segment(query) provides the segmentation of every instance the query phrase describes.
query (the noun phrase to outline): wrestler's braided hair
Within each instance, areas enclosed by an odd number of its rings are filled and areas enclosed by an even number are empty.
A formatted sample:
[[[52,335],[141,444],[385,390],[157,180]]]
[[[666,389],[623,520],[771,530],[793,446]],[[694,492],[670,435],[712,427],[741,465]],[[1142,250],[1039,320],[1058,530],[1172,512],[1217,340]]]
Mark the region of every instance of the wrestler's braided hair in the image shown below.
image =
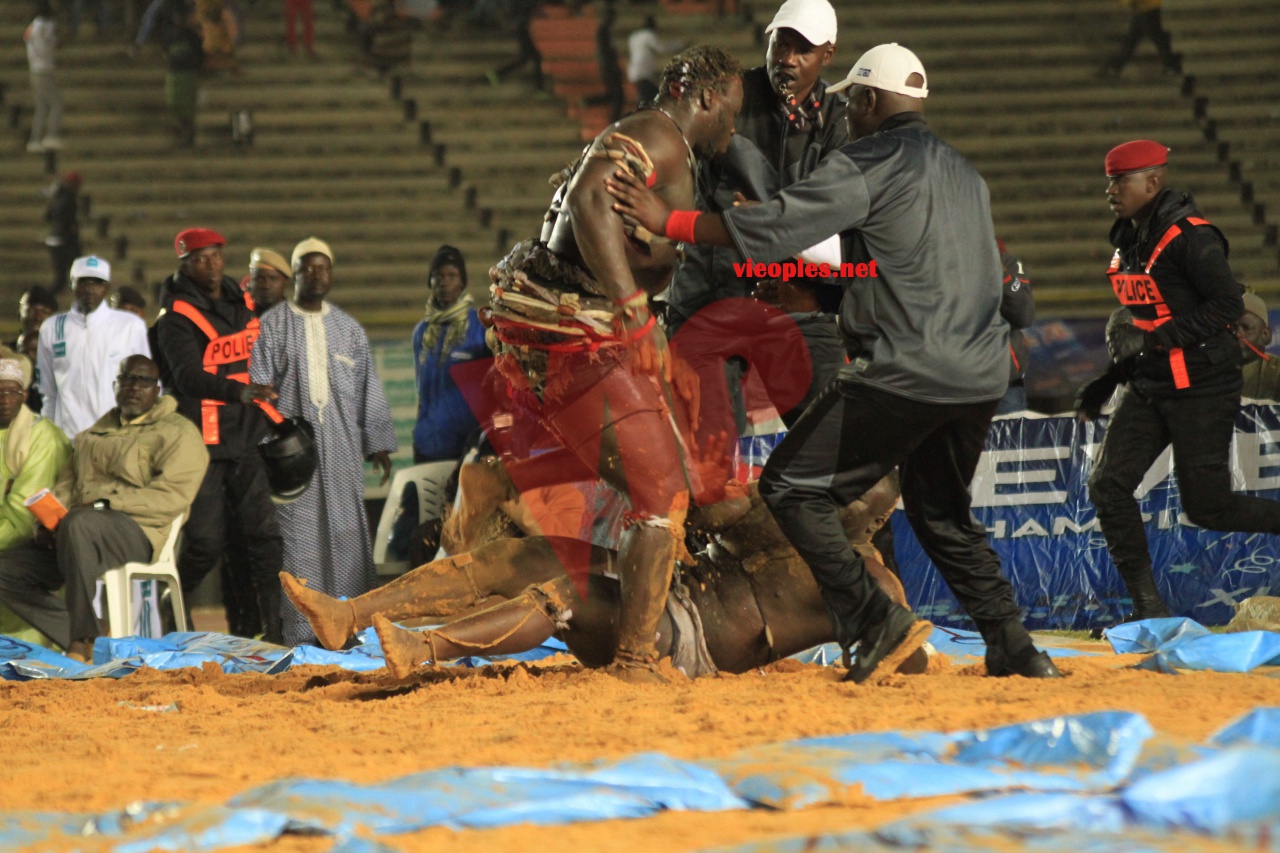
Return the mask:
[[[703,44],[692,47],[673,57],[663,69],[659,86],[659,92],[680,101],[691,94],[695,95],[709,88],[721,93],[727,92],[732,81],[741,75],[741,64],[722,49]]]

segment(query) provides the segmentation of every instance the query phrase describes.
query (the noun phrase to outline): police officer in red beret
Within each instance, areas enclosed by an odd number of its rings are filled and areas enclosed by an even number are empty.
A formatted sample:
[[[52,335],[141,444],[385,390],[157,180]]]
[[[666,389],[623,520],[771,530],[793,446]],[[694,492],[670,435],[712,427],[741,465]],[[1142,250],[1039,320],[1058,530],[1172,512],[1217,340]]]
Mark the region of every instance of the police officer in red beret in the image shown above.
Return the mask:
[[[1107,275],[1121,304],[1130,310],[1132,318],[1109,325],[1108,347],[1129,385],[1110,421],[1101,452],[1088,486],[1111,555],[1134,603],[1129,620],[1170,616],[1157,586],[1140,511],[1134,492],[1157,457],[1172,443],[1175,468],[1184,511],[1193,524],[1214,530],[1280,533],[1280,503],[1236,494],[1231,489],[1228,456],[1241,394],[1241,351],[1232,329],[1243,313],[1242,291],[1227,262],[1228,244],[1222,233],[1199,213],[1191,195],[1166,188],[1168,149],[1155,141],[1135,140],[1115,147],[1106,155],[1107,199],[1117,220],[1109,236],[1115,250]]]
[[[179,269],[164,282],[163,313],[156,322],[153,349],[160,364],[165,387],[178,399],[179,410],[199,427],[211,460],[189,516],[177,562],[185,593],[193,590],[218,563],[230,538],[242,543],[246,559],[228,567],[233,587],[251,584],[256,594],[264,640],[282,642],[281,591],[278,575],[283,566],[283,542],[277,523],[266,472],[257,448],[268,427],[259,405],[277,398],[274,388],[249,383],[249,357],[260,324],[239,284],[223,274],[225,238],[214,230],[193,227],[178,234],[175,240]],[[228,606],[231,631],[243,632],[234,608]]]

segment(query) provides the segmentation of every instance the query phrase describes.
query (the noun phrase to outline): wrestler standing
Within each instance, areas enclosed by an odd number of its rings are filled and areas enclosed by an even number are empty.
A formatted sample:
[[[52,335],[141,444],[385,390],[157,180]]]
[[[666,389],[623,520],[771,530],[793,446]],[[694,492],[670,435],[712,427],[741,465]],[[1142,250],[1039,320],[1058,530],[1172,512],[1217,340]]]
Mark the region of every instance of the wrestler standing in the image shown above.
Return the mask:
[[[518,244],[491,272],[491,312],[497,369],[506,380],[515,418],[501,450],[506,473],[515,492],[558,483],[603,479],[629,499],[631,507],[618,558],[621,598],[618,650],[610,672],[627,681],[658,683],[656,636],[689,506],[691,484],[666,382],[670,377],[665,336],[649,311],[648,297],[667,286],[676,258],[676,247],[643,231],[625,232],[604,180],[625,169],[675,208],[693,207],[696,161],[727,151],[743,96],[738,63],[719,49],[697,45],[674,58],[663,71],[660,94],[652,107],[626,117],[603,131],[565,175],[546,218],[541,239]],[[462,477],[463,515],[487,498],[466,492],[480,480]],[[550,434],[555,447],[533,453],[539,432]]]

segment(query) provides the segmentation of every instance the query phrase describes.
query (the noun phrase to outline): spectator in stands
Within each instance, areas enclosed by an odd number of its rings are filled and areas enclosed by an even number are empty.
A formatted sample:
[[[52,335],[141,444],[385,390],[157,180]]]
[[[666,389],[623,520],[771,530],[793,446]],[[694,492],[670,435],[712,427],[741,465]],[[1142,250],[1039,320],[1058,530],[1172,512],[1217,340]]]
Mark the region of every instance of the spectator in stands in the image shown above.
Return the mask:
[[[1150,38],[1156,48],[1165,73],[1172,75],[1182,73],[1181,57],[1173,52],[1169,34],[1163,26],[1161,15],[1162,0],[1119,0],[1121,6],[1132,9],[1130,26],[1118,53],[1104,65],[1100,72],[1101,77],[1118,76],[1133,56],[1137,47],[1144,38]]]
[[[133,314],[146,322],[147,318],[146,313],[147,301],[145,297],[135,289],[126,285],[121,285],[112,292],[108,300],[108,305],[112,308]]]
[[[198,92],[198,75],[204,64],[203,38],[193,12],[189,12],[185,3],[180,0],[166,3],[164,10],[168,16],[166,23],[165,46],[168,68],[165,80],[166,105],[174,122],[174,130],[180,145],[188,147],[195,145]]]
[[[93,640],[104,631],[93,610],[97,581],[103,573],[131,561],[148,562],[163,545],[176,515],[187,512],[209,462],[197,429],[178,412],[175,398],[160,395],[158,368],[148,357],[136,354],[119,363],[115,406],[75,440],[73,464],[65,468],[54,490],[59,501],[70,510],[52,532],[40,526],[35,539],[0,553],[0,601],[76,658],[86,661],[91,656]],[[53,593],[65,584],[65,599]]]
[[[394,0],[377,0],[364,26],[363,43],[366,62],[382,77],[391,69],[410,60],[412,48],[412,25],[397,9]]]
[[[162,31],[166,31],[170,22],[175,16],[190,17],[195,14],[195,0],[151,0],[141,19],[134,45],[134,51],[143,46],[158,22],[161,27]]]
[[[36,519],[25,505],[25,500],[44,488],[52,489],[71,454],[71,445],[63,433],[49,420],[40,418],[23,404],[32,378],[32,363],[24,356],[6,347],[0,347],[0,478],[4,485],[4,499],[0,506],[0,552],[31,540],[36,528]],[[0,634],[15,636],[32,630],[6,606],[0,603]]]
[[[413,330],[412,341],[419,406],[413,441],[415,463],[459,458],[469,435],[478,428],[478,423],[451,374],[451,368],[460,363],[490,356],[485,340],[485,329],[479,320],[472,296],[466,292],[467,278],[465,259],[458,249],[445,244],[439,248],[431,262],[428,275],[430,293],[425,316]]]
[[[285,34],[290,54],[297,56],[297,20],[301,18],[304,51],[309,58],[315,58],[314,43],[314,27],[313,0],[284,0],[284,16]]]
[[[72,262],[82,253],[79,235],[79,192],[82,182],[80,173],[68,170],[49,190],[50,198],[43,216],[48,224],[48,233],[44,241],[49,251],[52,269],[52,292],[56,294],[67,288]]]
[[[286,287],[291,277],[290,264],[278,253],[264,246],[252,249],[249,266],[248,291],[253,304],[253,309],[259,317],[272,307],[284,301]]]
[[[56,298],[48,289],[38,286],[33,286],[23,293],[19,301],[19,319],[21,333],[37,335],[44,321],[58,312],[58,304]]]
[[[1018,257],[1008,252],[1003,241],[998,241],[1003,272],[1003,287],[1000,314],[1010,325],[1010,372],[1009,389],[996,408],[996,415],[1027,410],[1027,405],[1024,378],[1029,352],[1024,329],[1029,328],[1035,319],[1035,304],[1029,280]]]
[[[111,269],[108,262],[95,256],[77,258],[72,267],[71,276],[74,301],[70,310],[49,318],[40,329],[37,361],[39,385],[44,400],[43,413],[73,439],[109,411],[116,400],[113,388],[115,369],[125,357],[136,354],[150,356],[146,324],[135,315],[114,309],[103,303],[110,288]]]
[[[541,0],[510,0],[508,11],[509,18],[514,22],[518,48],[518,53],[514,58],[498,68],[489,70],[486,74],[488,80],[492,85],[496,86],[509,75],[527,64],[532,63],[533,73],[533,83],[536,89],[543,89],[545,84],[541,62],[541,55],[532,37],[532,22],[541,4]]]
[[[252,381],[277,388],[281,414],[307,419],[314,427],[319,460],[310,488],[296,500],[278,507],[285,552],[284,564],[291,574],[308,580],[312,589],[353,597],[371,589],[376,583],[371,537],[364,504],[364,460],[368,460],[383,472],[383,484],[391,477],[391,453],[397,449],[394,426],[365,332],[352,317],[327,301],[332,284],[333,252],[325,242],[312,237],[297,244],[293,253],[294,299],[261,317],[261,331],[253,349],[250,371]],[[289,645],[312,640],[308,621],[292,608],[286,608],[283,636]]]
[[[37,361],[39,331],[45,320],[58,312],[57,300],[47,289],[37,286],[25,292],[19,302],[19,316],[21,332],[11,347],[26,356],[34,367]],[[43,406],[43,399],[39,390],[39,376],[37,371],[32,382],[28,382],[27,407],[37,414],[41,413]]]
[[[595,38],[597,66],[605,92],[584,99],[584,105],[591,106],[607,105],[610,109],[610,122],[616,121],[623,114],[624,95],[622,74],[617,51],[613,44],[613,27],[616,21],[616,12],[614,0],[605,0],[603,12],[597,26]]]
[[[256,318],[235,279],[224,275],[223,237],[209,228],[186,229],[174,237],[179,269],[166,282],[165,310],[156,323],[157,354],[166,386],[177,399],[180,413],[199,426],[210,462],[192,507],[176,562],[185,592],[193,592],[223,557],[228,538],[242,539],[248,559],[228,568],[241,576],[231,585],[254,590],[265,639],[278,643],[281,639],[281,597],[278,574],[282,567],[283,545],[264,463],[256,447],[268,434],[268,425],[260,406],[277,398],[273,388],[248,382],[248,358],[255,336]],[[238,626],[232,601],[223,601],[229,611],[229,624]]]
[[[628,38],[628,79],[637,90],[639,107],[654,101],[658,94],[658,58],[664,54],[670,54],[682,49],[682,42],[674,40],[663,41],[657,34],[656,18],[649,14],[644,21],[642,27],[632,32]]]
[[[36,15],[24,32],[34,104],[34,110],[31,132],[26,150],[31,153],[42,153],[48,150],[60,150],[63,146],[59,134],[62,112],[62,100],[55,77],[55,57],[57,46],[56,25],[50,0],[38,0]]]
[[[219,71],[226,70],[238,75],[239,69],[235,51],[235,47],[239,31],[235,18],[223,0],[197,0],[196,18],[199,24],[202,42],[203,58],[202,68],[206,71]]]
[[[1240,340],[1244,358],[1242,398],[1276,401],[1280,400],[1280,360],[1265,351],[1271,342],[1272,334],[1267,307],[1263,299],[1255,293],[1245,293],[1243,297],[1245,310],[1237,324],[1237,335]]]

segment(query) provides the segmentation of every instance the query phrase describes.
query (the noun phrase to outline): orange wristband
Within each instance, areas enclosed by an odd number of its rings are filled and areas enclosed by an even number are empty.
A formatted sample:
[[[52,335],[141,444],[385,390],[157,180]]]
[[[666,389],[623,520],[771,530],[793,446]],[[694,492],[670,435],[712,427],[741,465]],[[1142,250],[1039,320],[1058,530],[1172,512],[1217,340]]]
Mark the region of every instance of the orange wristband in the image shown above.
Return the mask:
[[[696,220],[701,215],[701,211],[694,210],[690,211],[676,210],[671,212],[664,227],[665,236],[673,241],[692,244],[696,242],[694,233]]]

